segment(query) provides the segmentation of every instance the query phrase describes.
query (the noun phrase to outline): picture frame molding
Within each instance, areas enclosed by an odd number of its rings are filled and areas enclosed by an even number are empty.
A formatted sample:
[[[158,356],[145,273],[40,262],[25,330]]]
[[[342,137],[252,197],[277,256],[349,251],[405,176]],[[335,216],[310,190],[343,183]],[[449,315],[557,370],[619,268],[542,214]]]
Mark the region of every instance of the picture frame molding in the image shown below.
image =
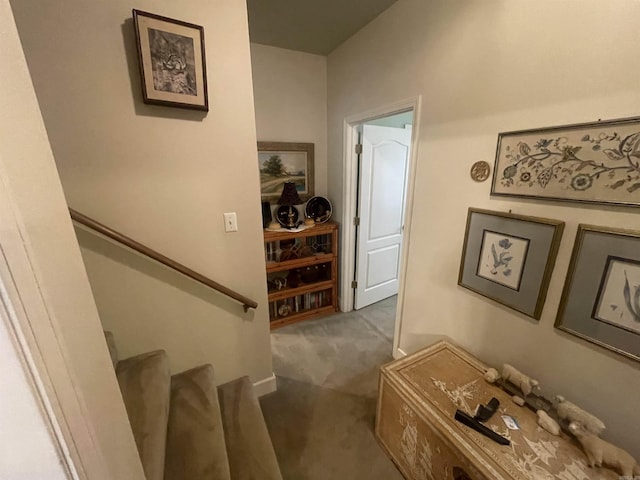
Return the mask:
[[[624,201],[600,199],[594,199],[572,198],[552,195],[548,196],[535,194],[513,193],[496,191],[497,182],[499,181],[499,177],[503,172],[500,163],[500,157],[502,144],[505,137],[521,135],[528,135],[545,132],[554,133],[565,131],[585,130],[610,126],[623,126],[633,124],[637,124],[640,132],[640,117],[627,117],[625,118],[610,119],[556,126],[540,127],[531,129],[527,129],[508,131],[499,133],[496,149],[490,193],[491,196],[541,200],[548,201],[571,202],[587,204],[610,205],[633,207],[640,207],[640,189],[637,190],[639,197],[638,201]]]
[[[565,224],[563,221],[539,217],[469,207],[467,217],[464,240],[458,277],[458,285],[532,318],[539,320],[545,303],[549,284],[552,276]],[[469,248],[469,235],[473,214],[488,215],[513,220],[541,224],[554,228],[542,276],[540,281],[540,285],[533,311],[528,311],[515,305],[510,304],[473,286],[464,283],[465,261]],[[495,283],[478,275],[474,271],[475,275],[487,282]],[[476,266],[481,258],[473,259]],[[531,239],[529,239],[529,247],[531,247]],[[508,285],[502,287],[508,289]],[[523,269],[522,275],[526,274]],[[511,234],[507,236],[517,236]]]
[[[585,236],[590,232],[609,234],[638,239],[640,242],[640,231],[611,227],[605,227],[588,224],[579,224],[573,247],[567,275],[562,292],[559,306],[554,324],[554,327],[559,330],[572,335],[616,353],[636,361],[640,361],[640,355],[634,354],[623,349],[609,344],[605,342],[569,327],[562,322],[564,316],[567,310],[569,295],[574,283],[577,265],[580,254],[584,245]],[[597,302],[598,298],[594,298],[591,306],[588,311],[593,314],[593,305]],[[622,327],[617,327],[612,325],[612,327],[620,329],[630,334],[637,335],[636,333],[630,332]],[[598,278],[598,285],[602,281]],[[593,319],[597,321],[602,322],[602,320]]]
[[[262,152],[305,152],[307,156],[306,158],[307,166],[306,164],[307,193],[300,193],[300,198],[305,202],[315,196],[314,156],[315,147],[314,143],[300,142],[287,142],[265,141],[257,141],[257,147],[258,155]],[[268,201],[272,202],[276,201],[280,198],[281,192],[276,194],[263,194],[261,185],[261,197],[262,201]],[[258,166],[260,170],[260,162]]]
[[[209,111],[205,45],[204,32],[204,27],[199,25],[184,21],[167,17],[133,8],[132,12],[136,42],[143,100],[145,104],[168,106],[180,108],[204,111]],[[201,63],[202,77],[195,80],[202,83],[202,101],[197,103],[189,102],[184,102],[159,98],[164,93],[160,93],[154,96],[147,88],[148,79],[152,72],[147,72],[145,68],[145,53],[142,48],[140,17],[146,17],[154,21],[163,22],[195,30],[200,41],[200,49],[199,56],[197,49],[194,49],[194,55],[196,59],[196,72],[197,70],[197,61]],[[173,93],[167,92],[168,95],[180,95]]]

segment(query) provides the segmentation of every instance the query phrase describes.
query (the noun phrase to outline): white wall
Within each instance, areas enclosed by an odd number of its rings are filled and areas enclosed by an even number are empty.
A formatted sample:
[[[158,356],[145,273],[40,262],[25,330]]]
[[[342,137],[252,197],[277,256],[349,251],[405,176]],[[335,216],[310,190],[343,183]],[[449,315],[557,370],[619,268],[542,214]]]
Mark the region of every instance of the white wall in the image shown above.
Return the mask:
[[[640,220],[636,209],[489,198],[490,182],[474,183],[469,177],[469,169],[476,160],[494,161],[497,132],[637,115],[640,102],[640,66],[635,61],[640,35],[636,26],[640,13],[640,3],[633,0],[565,0],[561,1],[505,0],[401,0],[328,56],[329,147],[328,192],[335,200],[335,210],[341,215],[343,118],[421,94],[422,98],[414,208],[409,241],[409,259],[399,348],[411,353],[444,334],[489,364],[497,365],[509,361],[540,380],[545,392],[562,394],[602,418],[608,426],[605,437],[618,443],[640,458],[639,430],[629,426],[640,424],[637,396],[640,389],[640,364],[555,330],[553,325],[578,223],[640,229]],[[468,206],[553,218],[566,221],[565,231],[541,321],[536,322],[456,285]]]
[[[315,143],[315,195],[327,196],[327,57],[262,45],[253,43],[251,47],[251,53],[257,136],[259,141],[304,142]]]
[[[260,308],[245,314],[240,305],[146,261],[127,264],[129,252],[104,246],[100,241],[80,234],[85,262],[104,327],[113,331],[122,357],[163,347],[169,354],[174,372],[206,362],[214,363],[220,382],[248,374],[255,383],[272,377],[257,162],[256,143],[246,5],[243,0],[193,0],[178,3],[166,0],[140,0],[135,8],[204,26],[210,109],[208,113],[142,104],[130,1],[69,0],[64,2],[14,1],[16,19],[67,200],[72,207],[256,301]],[[223,212],[237,212],[239,232],[224,234]]]
[[[0,80],[0,237],[2,248],[0,271],[4,304],[10,303],[15,321],[22,333],[23,346],[29,352],[33,368],[37,370],[51,408],[82,478],[140,480],[144,475],[110,359],[78,246],[68,214],[62,189],[8,0],[0,0],[0,54],[3,64]],[[3,313],[2,325],[0,410],[3,414],[0,429],[2,440],[0,467],[0,477],[4,479],[60,478],[60,470],[49,463],[58,459],[44,443],[41,418],[36,417],[33,392],[25,389],[24,380],[11,366],[17,359],[6,342],[5,317]],[[30,417],[19,422],[21,414]]]
[[[15,480],[27,478],[45,478],[53,480],[63,480],[69,478],[40,407],[40,399],[34,394],[33,385],[22,364],[23,360],[19,354],[13,338],[8,327],[9,323],[4,311],[0,309],[0,373],[4,385],[10,385],[10,388],[4,388],[0,400],[0,430],[6,440],[0,452],[0,474],[4,480]]]

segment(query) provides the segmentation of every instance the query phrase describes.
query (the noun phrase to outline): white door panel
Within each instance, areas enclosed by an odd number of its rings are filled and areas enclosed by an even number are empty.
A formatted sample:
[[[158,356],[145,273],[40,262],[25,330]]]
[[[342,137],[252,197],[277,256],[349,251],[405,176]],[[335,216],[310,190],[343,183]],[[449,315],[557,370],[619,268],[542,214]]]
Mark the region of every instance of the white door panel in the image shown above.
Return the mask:
[[[398,272],[399,250],[399,245],[396,244],[369,252],[367,258],[367,270],[366,289],[377,287],[385,283],[397,280]]]
[[[371,178],[369,220],[369,239],[372,240],[387,236],[400,234],[402,229],[405,191],[406,163],[408,156],[408,147],[394,141],[385,141],[372,148],[371,169]]]
[[[363,125],[362,150],[360,169],[360,183],[358,205],[360,224],[358,232],[356,259],[356,271],[355,308],[359,309],[393,295],[397,294],[399,267],[401,256],[408,165],[411,137],[411,130],[368,125]]]

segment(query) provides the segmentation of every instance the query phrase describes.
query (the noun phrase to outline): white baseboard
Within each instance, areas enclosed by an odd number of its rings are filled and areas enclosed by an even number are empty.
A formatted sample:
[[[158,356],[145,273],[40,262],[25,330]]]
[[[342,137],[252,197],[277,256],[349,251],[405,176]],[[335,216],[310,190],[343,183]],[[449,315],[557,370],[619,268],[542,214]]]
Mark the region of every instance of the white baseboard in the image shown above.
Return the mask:
[[[267,394],[275,392],[277,390],[276,377],[272,372],[272,375],[264,379],[258,381],[253,384],[254,392],[258,398]]]
[[[393,358],[397,360],[397,359],[402,358],[407,356],[407,353],[402,350],[403,349],[397,348],[395,352],[393,354]]]

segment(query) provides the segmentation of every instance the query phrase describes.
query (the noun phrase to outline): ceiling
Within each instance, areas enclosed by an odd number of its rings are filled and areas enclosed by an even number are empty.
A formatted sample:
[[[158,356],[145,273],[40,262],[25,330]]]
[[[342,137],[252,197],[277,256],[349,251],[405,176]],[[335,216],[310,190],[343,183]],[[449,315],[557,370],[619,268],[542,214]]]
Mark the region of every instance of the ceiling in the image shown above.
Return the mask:
[[[328,54],[393,4],[397,0],[247,0],[250,38],[251,42],[288,49],[323,55]]]

